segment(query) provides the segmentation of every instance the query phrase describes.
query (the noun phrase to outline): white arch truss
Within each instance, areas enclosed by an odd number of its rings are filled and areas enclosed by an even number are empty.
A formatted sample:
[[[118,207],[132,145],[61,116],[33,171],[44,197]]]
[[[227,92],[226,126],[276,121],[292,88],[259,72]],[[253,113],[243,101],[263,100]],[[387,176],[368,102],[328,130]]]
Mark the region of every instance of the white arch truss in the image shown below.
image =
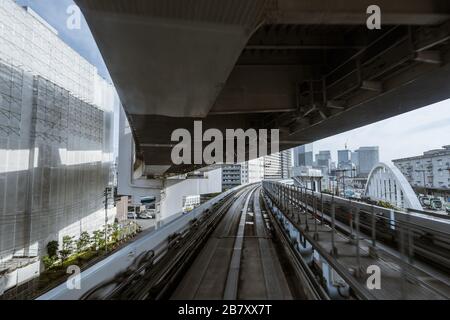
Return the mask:
[[[374,200],[387,202],[399,208],[409,208],[417,210],[423,210],[423,209],[415,193],[407,180],[397,167],[383,163],[378,163],[371,171],[369,175],[365,189],[365,196],[369,197]]]

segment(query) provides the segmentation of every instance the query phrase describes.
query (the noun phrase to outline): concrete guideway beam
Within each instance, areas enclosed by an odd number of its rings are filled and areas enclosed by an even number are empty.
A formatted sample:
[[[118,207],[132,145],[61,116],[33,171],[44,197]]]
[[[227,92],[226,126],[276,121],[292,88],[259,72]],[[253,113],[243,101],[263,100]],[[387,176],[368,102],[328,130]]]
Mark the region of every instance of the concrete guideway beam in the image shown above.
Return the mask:
[[[450,73],[447,50],[450,33],[450,2],[442,0],[380,1],[382,30],[368,30],[366,25],[368,1],[221,0],[128,0],[76,0],[85,15],[111,74],[128,117],[139,158],[145,165],[145,174],[149,176],[165,176],[188,172],[199,168],[189,164],[174,166],[170,158],[172,146],[171,133],[178,128],[190,129],[195,120],[203,120],[204,128],[231,129],[280,129],[280,151],[406,112],[450,97],[446,85]],[[315,82],[305,90],[301,87],[307,82]]]
[[[284,0],[278,0],[274,2],[271,18],[275,23],[292,24],[365,24],[367,17],[366,11],[369,6],[375,4],[381,8],[383,24],[408,25],[425,25],[442,23],[450,17],[450,2],[443,0],[437,0],[433,1],[425,0],[402,0],[398,1],[382,0],[377,1],[363,0],[338,1],[334,0],[310,1]]]
[[[174,117],[202,117],[206,116],[254,29],[261,23],[265,0],[253,0],[245,1],[197,0],[194,8],[186,7],[186,2],[181,0],[122,1],[116,0],[107,2],[78,0],[77,2],[85,15],[99,46],[101,52],[118,89],[119,95],[128,114],[150,114]]]

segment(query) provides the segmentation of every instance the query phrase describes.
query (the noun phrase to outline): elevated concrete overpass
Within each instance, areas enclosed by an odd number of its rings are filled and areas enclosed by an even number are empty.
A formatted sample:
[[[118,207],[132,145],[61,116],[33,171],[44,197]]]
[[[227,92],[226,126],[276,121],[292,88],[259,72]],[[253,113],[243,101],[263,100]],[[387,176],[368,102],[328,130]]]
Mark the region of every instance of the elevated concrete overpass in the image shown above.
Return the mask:
[[[366,25],[368,7],[373,1],[228,0],[75,0],[84,14],[101,51],[120,96],[135,138],[138,156],[145,164],[144,174],[149,177],[164,176],[192,171],[195,166],[173,166],[170,157],[172,143],[170,139],[173,130],[179,128],[192,129],[194,119],[202,119],[204,128],[280,129],[280,150],[290,148],[406,112],[450,97],[450,69],[448,51],[450,32],[450,2],[443,0],[376,1],[381,9],[381,30],[369,30]]]

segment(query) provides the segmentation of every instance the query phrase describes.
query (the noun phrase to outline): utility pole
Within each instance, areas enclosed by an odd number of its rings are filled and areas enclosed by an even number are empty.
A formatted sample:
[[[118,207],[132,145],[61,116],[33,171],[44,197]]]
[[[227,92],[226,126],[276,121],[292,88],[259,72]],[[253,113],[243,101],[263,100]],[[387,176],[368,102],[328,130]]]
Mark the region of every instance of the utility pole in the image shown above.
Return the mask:
[[[334,172],[342,174],[341,175],[341,176],[337,178],[337,185],[339,185],[339,178],[342,179],[342,187],[344,196],[345,198],[345,184],[346,172],[350,171],[350,175],[352,176],[352,172],[356,169],[339,169]],[[340,195],[338,194],[337,194],[338,196]]]
[[[346,169],[342,170],[342,174],[341,179],[342,177],[342,186],[344,198],[346,197],[345,190],[345,174],[346,170],[344,170]]]
[[[105,238],[105,253],[109,252],[108,251],[107,243],[108,239],[108,234],[107,230],[108,224],[108,212],[109,198],[111,187],[110,188],[109,186],[105,188],[104,194],[105,200],[104,198],[105,220],[104,230]]]

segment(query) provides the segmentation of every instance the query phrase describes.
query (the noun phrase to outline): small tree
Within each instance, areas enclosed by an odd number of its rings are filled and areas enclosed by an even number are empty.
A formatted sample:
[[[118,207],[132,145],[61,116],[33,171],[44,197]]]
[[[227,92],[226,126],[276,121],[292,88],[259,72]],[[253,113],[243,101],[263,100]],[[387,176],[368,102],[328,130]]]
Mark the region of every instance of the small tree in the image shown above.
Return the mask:
[[[73,251],[73,246],[74,240],[73,242],[73,237],[69,236],[64,236],[63,239],[62,248],[59,252],[62,262],[64,262],[70,255]]]
[[[49,258],[55,259],[57,256],[59,245],[58,241],[54,241],[56,240],[49,242],[46,247],[47,247],[47,251]]]
[[[88,248],[91,243],[91,238],[88,232],[87,233],[86,231],[81,233],[79,239],[76,241],[77,251],[79,253],[83,251],[87,248]]]
[[[116,243],[120,240],[120,228],[118,223],[114,223],[112,227],[113,231],[112,232],[112,240],[115,244]]]
[[[93,236],[95,248],[97,250],[104,246],[105,242],[104,236],[105,234],[103,230],[97,230],[93,232]]]

